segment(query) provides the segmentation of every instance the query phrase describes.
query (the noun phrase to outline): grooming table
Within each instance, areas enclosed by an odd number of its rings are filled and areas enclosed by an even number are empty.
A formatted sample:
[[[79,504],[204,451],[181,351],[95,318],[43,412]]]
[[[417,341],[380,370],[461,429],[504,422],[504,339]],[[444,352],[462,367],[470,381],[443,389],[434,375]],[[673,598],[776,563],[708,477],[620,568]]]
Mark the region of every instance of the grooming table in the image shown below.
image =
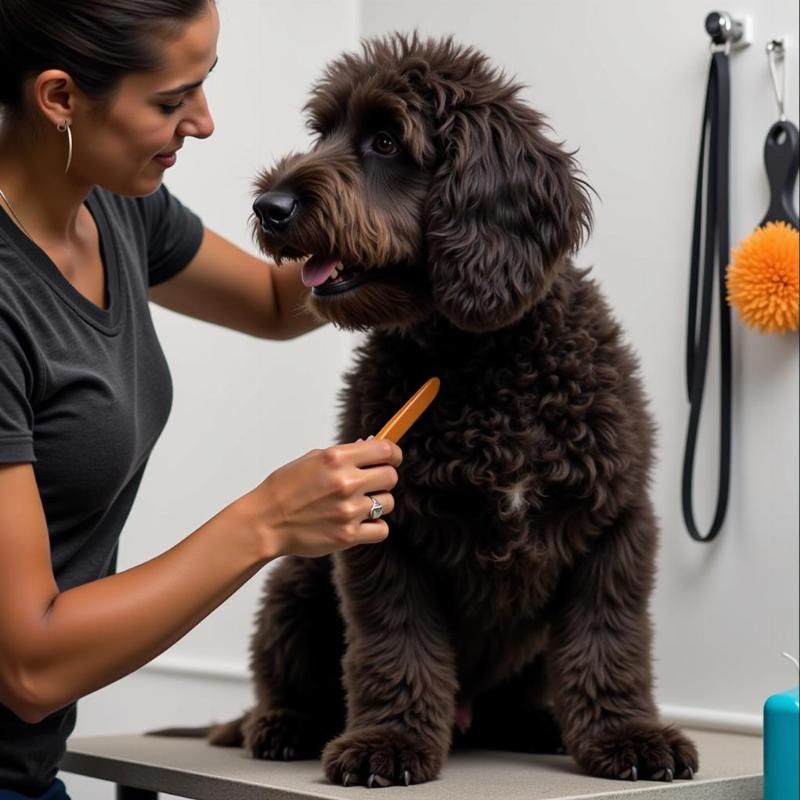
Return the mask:
[[[655,800],[762,800],[762,738],[741,734],[687,730],[699,747],[701,770],[693,781],[657,782],[649,781],[627,782],[598,779],[584,776],[568,756],[540,755],[483,751],[462,751],[451,754],[438,780],[420,785],[374,789],[333,786],[324,778],[319,761],[275,762],[253,760],[241,749],[211,747],[202,740],[148,737],[135,735],[72,738],[61,768],[65,771],[117,783],[117,800],[156,800],[159,792],[204,800],[305,800],[312,798],[359,800],[383,798],[389,800],[571,800],[595,798],[606,800],[635,800],[639,797]]]

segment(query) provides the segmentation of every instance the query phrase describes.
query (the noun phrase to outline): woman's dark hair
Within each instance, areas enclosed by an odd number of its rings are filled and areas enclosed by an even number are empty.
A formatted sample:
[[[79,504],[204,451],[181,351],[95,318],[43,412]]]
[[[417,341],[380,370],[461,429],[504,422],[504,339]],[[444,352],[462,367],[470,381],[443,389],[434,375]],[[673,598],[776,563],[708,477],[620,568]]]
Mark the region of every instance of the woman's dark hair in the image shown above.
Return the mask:
[[[211,0],[0,0],[0,109],[17,117],[24,113],[24,83],[30,77],[50,68],[65,70],[86,94],[102,102],[111,98],[124,74],[157,70],[160,65],[158,44],[167,38],[178,35],[186,22],[201,15]]]

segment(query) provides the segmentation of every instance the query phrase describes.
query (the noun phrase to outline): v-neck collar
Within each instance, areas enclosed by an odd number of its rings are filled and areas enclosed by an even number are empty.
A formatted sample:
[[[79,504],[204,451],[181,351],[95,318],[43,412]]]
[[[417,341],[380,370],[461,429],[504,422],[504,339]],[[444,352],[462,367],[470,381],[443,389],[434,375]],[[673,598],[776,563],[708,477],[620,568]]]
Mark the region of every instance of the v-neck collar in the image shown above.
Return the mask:
[[[115,242],[102,201],[98,196],[97,190],[93,189],[87,197],[85,203],[97,226],[108,301],[108,309],[99,307],[77,290],[66,278],[45,252],[12,221],[4,209],[0,207],[0,227],[23,254],[39,276],[77,313],[91,325],[107,335],[114,335],[119,331],[122,307],[120,292],[119,259]]]

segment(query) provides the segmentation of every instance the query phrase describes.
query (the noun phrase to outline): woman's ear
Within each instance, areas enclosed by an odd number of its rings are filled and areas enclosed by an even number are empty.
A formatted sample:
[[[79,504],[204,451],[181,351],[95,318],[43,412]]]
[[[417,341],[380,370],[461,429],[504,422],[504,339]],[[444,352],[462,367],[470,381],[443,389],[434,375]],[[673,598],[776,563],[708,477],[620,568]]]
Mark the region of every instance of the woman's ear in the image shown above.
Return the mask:
[[[69,74],[61,70],[50,69],[42,72],[34,79],[32,87],[34,108],[38,109],[50,123],[56,126],[74,117],[77,88],[73,80]]]
[[[591,211],[586,184],[576,176],[578,169],[573,157],[543,135],[544,118],[516,99],[516,87],[495,82],[494,96],[470,102],[468,97],[453,103],[447,117],[439,120],[438,138],[442,160],[432,179],[426,208],[428,262],[434,302],[441,313],[459,328],[474,331],[494,330],[515,322],[547,293],[565,256],[577,249],[591,228]]]

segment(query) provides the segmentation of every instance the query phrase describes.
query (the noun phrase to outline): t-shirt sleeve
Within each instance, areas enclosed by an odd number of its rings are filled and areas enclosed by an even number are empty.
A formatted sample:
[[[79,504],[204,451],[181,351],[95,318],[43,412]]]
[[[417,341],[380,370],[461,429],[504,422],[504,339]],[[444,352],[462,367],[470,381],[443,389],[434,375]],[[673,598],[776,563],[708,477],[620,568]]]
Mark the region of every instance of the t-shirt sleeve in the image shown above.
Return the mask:
[[[175,275],[188,265],[199,249],[203,238],[203,224],[199,217],[185,206],[167,190],[166,186],[162,184],[156,192],[146,197],[137,199],[147,238],[148,258],[148,282],[151,287],[167,280]]]
[[[15,325],[4,315],[0,307],[0,464],[35,462],[33,442],[33,413],[30,398],[33,392],[34,380],[34,371],[15,332]]]

